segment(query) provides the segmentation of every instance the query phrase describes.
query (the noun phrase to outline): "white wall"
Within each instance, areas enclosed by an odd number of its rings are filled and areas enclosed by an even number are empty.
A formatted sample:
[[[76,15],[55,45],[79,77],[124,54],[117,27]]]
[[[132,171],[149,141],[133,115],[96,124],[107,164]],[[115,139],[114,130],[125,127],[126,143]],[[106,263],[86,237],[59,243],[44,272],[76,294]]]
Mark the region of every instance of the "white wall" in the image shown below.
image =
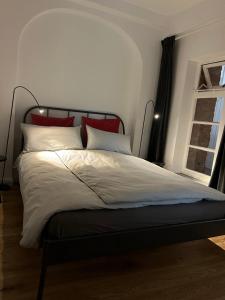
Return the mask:
[[[135,43],[120,28],[115,26],[89,14],[63,10],[51,10],[37,17],[28,24],[20,37],[18,61],[18,71],[17,82],[29,87],[38,95],[39,99],[47,104],[52,103],[57,106],[63,105],[69,107],[85,108],[110,111],[121,114],[128,124],[129,118],[129,106],[135,107],[140,91],[140,86],[142,78],[142,59],[139,51]]]
[[[196,33],[183,38],[176,43],[176,57],[175,76],[174,83],[175,81],[172,103],[172,109],[170,119],[170,126],[167,140],[166,157],[166,167],[175,171],[181,171],[184,155],[185,145],[189,128],[189,123],[192,117],[193,107],[193,91],[195,87],[196,66],[200,63],[219,60],[225,56],[225,23],[222,21],[209,26]]]
[[[132,19],[123,17],[120,13],[99,10],[88,5],[82,6],[82,1],[48,0],[9,0],[0,2],[0,41],[1,45],[0,52],[0,108],[0,154],[4,150],[12,92],[13,87],[17,84],[27,85],[41,101],[42,104],[108,111],[119,113],[125,120],[128,130],[133,136],[135,154],[139,148],[140,134],[143,117],[144,105],[149,98],[154,98],[156,89],[161,51],[160,41],[163,35],[162,31]],[[23,97],[27,104],[30,100],[21,91],[17,96],[17,108],[23,108],[18,103]],[[148,133],[143,144],[144,152],[148,141]],[[10,177],[10,159],[8,165],[7,177]],[[148,118],[146,130],[151,126]],[[61,9],[54,12],[51,9]]]
[[[20,37],[19,45],[17,82],[31,89],[38,98],[41,104],[52,105],[62,107],[85,109],[110,112],[120,115],[124,121],[127,133],[133,135],[132,124],[140,94],[143,64],[141,55],[136,45],[128,35],[118,27],[90,14],[61,9],[48,11],[36,17],[27,24]],[[26,108],[35,103],[21,91],[17,99],[16,114],[23,114]],[[16,122],[15,127],[19,127]]]

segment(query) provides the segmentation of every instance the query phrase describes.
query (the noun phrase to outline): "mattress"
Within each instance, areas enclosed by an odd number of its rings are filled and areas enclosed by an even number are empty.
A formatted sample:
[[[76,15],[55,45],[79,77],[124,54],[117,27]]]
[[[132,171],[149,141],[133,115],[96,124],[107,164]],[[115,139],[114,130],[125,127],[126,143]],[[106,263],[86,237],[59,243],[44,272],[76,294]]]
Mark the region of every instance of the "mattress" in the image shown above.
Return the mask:
[[[60,212],[52,216],[46,225],[43,236],[46,239],[60,240],[101,234],[136,229],[134,230],[157,226],[177,224],[220,219],[225,217],[225,202],[203,201],[197,203],[157,206],[150,206],[137,208],[110,210],[105,209],[99,210],[81,210]]]

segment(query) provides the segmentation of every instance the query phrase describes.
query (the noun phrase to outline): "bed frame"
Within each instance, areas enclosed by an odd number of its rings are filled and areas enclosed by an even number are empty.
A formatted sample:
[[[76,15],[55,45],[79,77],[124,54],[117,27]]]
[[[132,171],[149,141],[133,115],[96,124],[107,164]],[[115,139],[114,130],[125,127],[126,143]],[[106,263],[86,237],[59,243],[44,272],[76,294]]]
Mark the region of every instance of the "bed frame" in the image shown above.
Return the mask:
[[[56,115],[54,114],[58,113],[59,114],[56,116],[62,117],[68,117],[72,116],[79,117],[77,116],[81,117],[77,119],[80,121],[76,122],[77,117],[75,120],[76,123],[74,125],[76,126],[81,125],[81,119],[79,119],[83,116],[93,118],[103,119],[116,118],[120,120],[121,127],[120,130],[124,135],[125,133],[125,128],[124,123],[121,118],[117,115],[113,113],[104,112],[100,112],[75,109],[62,108],[58,107],[42,106],[33,106],[27,110],[24,115],[23,120],[24,123],[28,123],[32,120],[31,119],[30,117],[31,113],[40,114],[39,109],[43,109],[44,111],[45,112],[40,115],[51,116],[55,117]]]
[[[150,247],[195,240],[202,239],[225,234],[225,218],[213,220],[196,222],[192,222],[181,224],[157,226],[153,227],[152,226],[134,230],[127,230],[110,233],[92,235],[70,239],[56,240],[42,238],[42,259],[39,286],[36,300],[42,300],[46,279],[46,275],[48,266],[65,262],[77,259],[94,257],[106,255],[111,255],[121,253],[125,253],[132,250],[139,250]],[[110,113],[90,111],[69,109],[45,106],[40,108],[46,109],[46,115],[51,116],[54,111],[65,113],[66,116],[70,116],[75,114],[79,114],[92,117],[96,116],[99,118],[119,118],[121,122],[121,129],[123,134],[125,134],[125,129],[123,121],[117,115]],[[24,116],[24,122],[27,123],[29,118],[29,114],[33,112],[37,113],[37,106],[36,106],[29,109]]]

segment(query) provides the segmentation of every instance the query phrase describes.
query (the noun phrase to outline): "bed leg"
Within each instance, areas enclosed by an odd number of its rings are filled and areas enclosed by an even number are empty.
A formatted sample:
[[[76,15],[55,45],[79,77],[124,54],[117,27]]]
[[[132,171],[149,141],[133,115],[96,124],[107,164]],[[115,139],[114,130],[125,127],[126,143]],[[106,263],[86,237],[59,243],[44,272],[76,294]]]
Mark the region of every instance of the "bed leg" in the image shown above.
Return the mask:
[[[46,280],[47,266],[45,254],[45,249],[44,249],[42,257],[42,262],[40,276],[39,281],[39,285],[38,289],[37,296],[36,300],[42,300],[43,298],[43,296],[45,285]]]

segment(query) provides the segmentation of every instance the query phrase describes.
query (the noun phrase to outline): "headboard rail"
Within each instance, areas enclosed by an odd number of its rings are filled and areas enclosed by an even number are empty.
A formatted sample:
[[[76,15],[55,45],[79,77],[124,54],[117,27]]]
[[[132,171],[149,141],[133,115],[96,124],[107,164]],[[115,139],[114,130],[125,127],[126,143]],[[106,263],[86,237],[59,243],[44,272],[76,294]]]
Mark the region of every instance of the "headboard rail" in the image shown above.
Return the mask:
[[[81,125],[81,120],[80,123],[77,123],[76,119],[80,119],[76,117],[76,115],[90,117],[94,118],[98,117],[98,119],[116,118],[120,120],[120,130],[124,135],[125,133],[125,128],[123,120],[117,115],[113,113],[104,112],[83,110],[77,109],[73,109],[57,107],[45,106],[33,106],[26,111],[24,115],[23,122],[28,124],[29,120],[28,121],[29,117],[32,113],[38,113],[38,109],[43,109],[44,111],[43,115],[55,117],[56,116],[56,112],[68,117],[71,116],[75,116],[75,117],[76,125],[80,125]],[[57,116],[59,116],[58,113]],[[55,111],[55,116],[54,114]]]

